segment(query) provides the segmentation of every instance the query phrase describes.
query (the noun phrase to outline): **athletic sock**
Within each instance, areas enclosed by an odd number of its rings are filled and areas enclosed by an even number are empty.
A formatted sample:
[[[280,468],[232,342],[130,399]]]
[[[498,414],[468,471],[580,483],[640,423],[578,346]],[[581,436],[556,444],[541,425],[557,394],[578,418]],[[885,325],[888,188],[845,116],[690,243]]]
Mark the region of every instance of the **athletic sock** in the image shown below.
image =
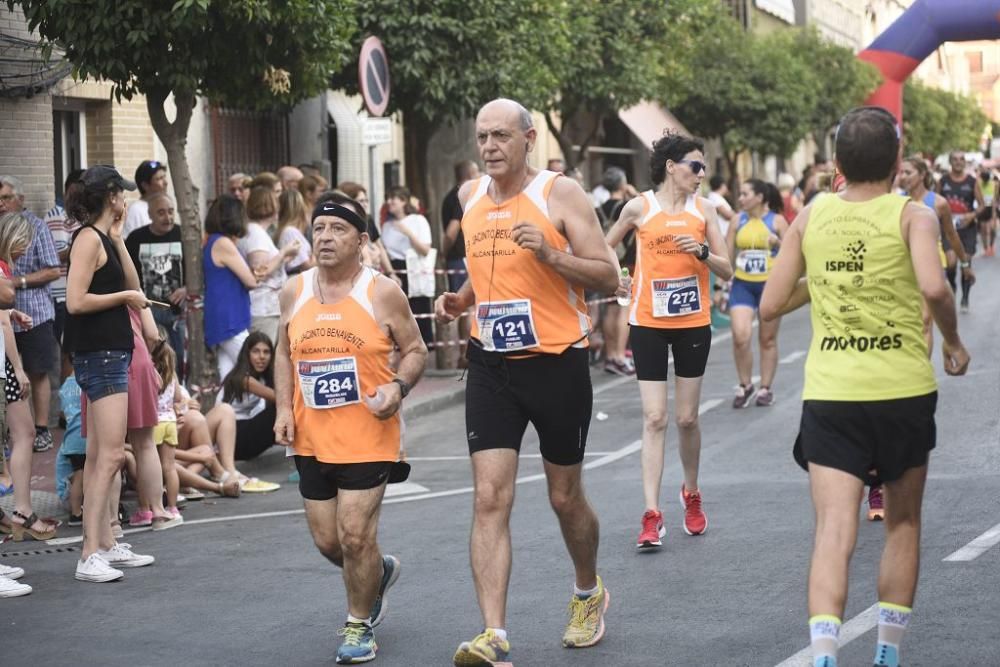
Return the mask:
[[[899,667],[899,647],[913,609],[908,607],[879,601],[878,631],[878,642],[875,654],[874,664],[883,667]]]
[[[503,641],[507,641],[507,633],[506,629],[498,628],[486,628],[486,630],[490,630],[498,637]]]
[[[957,271],[955,267],[947,267],[946,270],[946,274],[947,280],[952,289],[953,293],[957,291],[956,283]]]
[[[811,644],[813,655],[813,667],[837,667],[838,639],[842,621],[837,617],[832,615],[817,615],[809,618]]]
[[[592,596],[597,594],[599,591],[599,585],[595,585],[592,589],[581,589],[574,584],[574,592],[575,596],[581,599],[586,599]]]
[[[359,624],[363,624],[371,628],[371,618],[361,618],[355,617],[349,614],[347,618],[347,623]]]
[[[36,425],[35,427],[36,435],[42,434],[44,433],[48,433],[48,429],[49,430],[47,426],[40,426]]]
[[[972,282],[963,276],[961,281],[962,291],[962,301],[967,303],[969,299],[969,294],[971,290]]]

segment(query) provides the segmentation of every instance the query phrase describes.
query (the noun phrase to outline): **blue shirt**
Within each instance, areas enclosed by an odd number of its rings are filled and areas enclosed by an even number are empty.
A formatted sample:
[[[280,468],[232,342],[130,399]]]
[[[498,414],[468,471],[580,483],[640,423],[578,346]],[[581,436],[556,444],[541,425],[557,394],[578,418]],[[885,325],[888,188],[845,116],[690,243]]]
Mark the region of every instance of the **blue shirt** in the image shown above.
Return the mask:
[[[19,288],[20,277],[48,268],[60,268],[61,264],[55,249],[53,238],[47,224],[28,210],[21,213],[32,223],[34,233],[32,240],[25,254],[12,265],[16,290],[15,299],[15,308],[31,317],[35,326],[54,319],[55,315],[53,301],[49,283],[39,287]],[[20,332],[26,330],[13,323],[14,332]]]
[[[58,454],[56,464],[57,492],[61,499],[68,498],[69,478],[72,474],[72,466],[68,458],[71,455],[84,455],[86,451],[86,441],[81,435],[81,389],[72,375],[65,379],[59,392],[61,404],[61,408],[66,420],[66,428]]]

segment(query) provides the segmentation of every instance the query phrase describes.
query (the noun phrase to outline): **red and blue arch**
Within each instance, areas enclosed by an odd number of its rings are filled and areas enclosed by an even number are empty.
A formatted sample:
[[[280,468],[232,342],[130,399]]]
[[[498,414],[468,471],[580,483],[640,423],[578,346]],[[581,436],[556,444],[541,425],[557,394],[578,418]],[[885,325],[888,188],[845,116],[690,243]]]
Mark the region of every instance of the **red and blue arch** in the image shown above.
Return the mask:
[[[867,48],[857,55],[860,59],[874,64],[882,73],[885,82],[868,98],[868,104],[881,106],[891,111],[898,119],[902,120],[902,95],[903,83],[922,61],[935,51],[942,43],[950,41],[968,41],[1000,38],[1000,0],[915,0],[907,10]]]

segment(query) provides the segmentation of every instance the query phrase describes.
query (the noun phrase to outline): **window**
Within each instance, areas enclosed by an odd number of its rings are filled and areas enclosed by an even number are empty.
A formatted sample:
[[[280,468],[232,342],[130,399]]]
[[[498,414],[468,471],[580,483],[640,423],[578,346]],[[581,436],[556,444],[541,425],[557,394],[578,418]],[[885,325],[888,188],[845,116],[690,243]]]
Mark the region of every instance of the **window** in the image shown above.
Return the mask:
[[[983,52],[981,51],[966,53],[965,56],[968,62],[969,70],[971,74],[983,73]]]
[[[84,167],[87,163],[85,133],[86,126],[84,112],[80,110],[53,109],[53,136],[55,195],[57,201],[62,201],[64,183],[67,176],[71,171]],[[57,104],[55,98],[52,103]]]

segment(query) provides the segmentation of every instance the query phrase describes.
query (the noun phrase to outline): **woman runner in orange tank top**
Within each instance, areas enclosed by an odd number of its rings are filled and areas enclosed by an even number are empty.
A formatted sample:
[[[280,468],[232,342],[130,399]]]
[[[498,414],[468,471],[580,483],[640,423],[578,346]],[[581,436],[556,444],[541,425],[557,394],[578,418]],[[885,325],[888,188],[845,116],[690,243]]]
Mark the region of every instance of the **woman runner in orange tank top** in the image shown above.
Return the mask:
[[[698,486],[698,462],[701,443],[698,418],[701,384],[711,344],[709,270],[725,281],[732,276],[732,268],[713,206],[697,194],[706,171],[702,141],[670,132],[654,143],[650,178],[661,187],[647,192],[627,203],[617,223],[609,231],[605,240],[613,249],[629,231],[635,230],[638,251],[635,275],[631,281],[630,338],[644,414],[642,447],[643,487],[646,508],[637,545],[639,549],[659,548],[665,531],[659,503],[666,430],[668,356],[672,351],[676,382],[676,416],[680,439],[679,449],[685,474],[680,496],[686,510],[682,525],[687,535],[700,535],[708,529]]]

